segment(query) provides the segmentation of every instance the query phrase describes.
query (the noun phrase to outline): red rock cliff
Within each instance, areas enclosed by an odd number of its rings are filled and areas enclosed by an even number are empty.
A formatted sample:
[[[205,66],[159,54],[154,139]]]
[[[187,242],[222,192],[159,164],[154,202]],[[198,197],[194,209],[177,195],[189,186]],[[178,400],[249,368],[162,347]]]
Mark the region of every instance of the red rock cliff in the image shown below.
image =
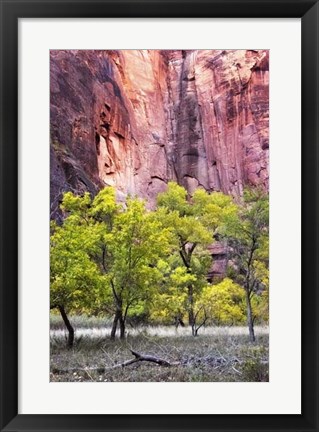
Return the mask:
[[[191,192],[199,185],[209,190],[218,190],[237,196],[241,194],[245,184],[259,185],[268,190],[268,134],[269,118],[268,71],[269,67],[268,52],[263,50],[199,50],[183,51],[129,50],[125,51],[51,51],[51,209],[54,216],[62,190],[74,190],[79,192],[89,190],[93,192],[104,185],[116,185],[119,201],[128,193],[146,198],[152,207],[157,193],[164,190],[168,179],[176,180]]]

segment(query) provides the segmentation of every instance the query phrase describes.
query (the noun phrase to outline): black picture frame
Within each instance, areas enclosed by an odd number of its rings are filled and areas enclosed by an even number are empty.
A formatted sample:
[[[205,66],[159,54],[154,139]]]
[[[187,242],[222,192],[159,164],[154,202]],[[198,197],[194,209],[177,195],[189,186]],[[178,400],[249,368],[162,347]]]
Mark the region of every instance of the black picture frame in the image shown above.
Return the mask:
[[[318,132],[319,26],[319,3],[314,0],[120,0],[43,0],[39,1],[23,0],[1,0],[1,86],[0,129],[1,133],[0,158],[1,165],[0,220],[1,251],[0,262],[1,288],[0,309],[1,362],[0,431],[158,431],[270,431],[297,431],[310,432],[319,430],[318,411],[319,404],[318,381],[318,321],[318,208],[319,204],[318,173]],[[62,18],[122,17],[132,18],[155,17],[278,18],[301,17],[302,27],[302,265],[302,414],[298,415],[24,415],[18,414],[18,119],[18,18]]]

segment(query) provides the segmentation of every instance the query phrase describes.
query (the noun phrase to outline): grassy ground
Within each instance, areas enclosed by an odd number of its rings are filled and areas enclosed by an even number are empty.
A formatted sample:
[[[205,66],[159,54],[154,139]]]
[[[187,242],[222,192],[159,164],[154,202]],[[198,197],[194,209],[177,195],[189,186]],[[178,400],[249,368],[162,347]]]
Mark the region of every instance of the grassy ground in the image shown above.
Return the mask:
[[[128,337],[123,341],[117,340],[112,343],[107,336],[110,330],[98,326],[98,320],[94,323],[95,329],[88,330],[88,326],[84,326],[76,331],[76,341],[73,349],[67,349],[63,329],[57,325],[57,318],[52,326],[51,337],[51,381],[66,381],[81,382],[86,381],[115,382],[185,382],[268,381],[268,328],[256,328],[257,339],[255,344],[249,343],[246,328],[239,327],[221,328],[208,327],[197,337],[191,337],[189,328],[159,327],[149,327],[142,329],[128,329]],[[101,371],[104,368],[111,368],[115,365],[134,358],[131,349],[140,353],[155,356],[173,363],[180,363],[169,367],[147,362],[140,362],[124,367]],[[78,318],[77,325],[82,320]]]
[[[97,317],[93,316],[79,315],[68,316],[75,329],[81,329],[104,328],[106,326],[110,326],[112,322],[111,318],[107,319],[104,317],[99,316]],[[50,330],[61,330],[65,331],[65,326],[62,319],[60,314],[50,313]]]

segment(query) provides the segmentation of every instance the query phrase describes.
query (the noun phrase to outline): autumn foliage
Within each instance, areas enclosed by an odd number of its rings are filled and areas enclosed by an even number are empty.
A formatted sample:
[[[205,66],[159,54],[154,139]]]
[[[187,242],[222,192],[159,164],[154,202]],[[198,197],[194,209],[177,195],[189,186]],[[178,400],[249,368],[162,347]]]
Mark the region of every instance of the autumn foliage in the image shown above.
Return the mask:
[[[191,325],[192,333],[196,337],[203,325],[237,325],[247,322],[251,341],[254,340],[253,326],[255,322],[268,322],[268,197],[259,191],[246,191],[242,200],[235,203],[231,197],[218,192],[209,193],[199,188],[190,197],[183,187],[170,181],[166,191],[158,195],[156,208],[151,211],[146,209],[145,202],[135,197],[127,197],[125,204],[117,204],[115,197],[115,190],[109,186],[93,197],[88,193],[78,197],[70,192],[65,193],[61,206],[64,216],[63,225],[51,222],[51,287],[50,294],[51,308],[59,310],[69,331],[69,346],[73,345],[72,326],[68,319],[69,313],[84,313],[90,315],[112,316],[111,338],[115,338],[118,331],[121,338],[124,338],[128,319],[139,317],[146,323]],[[229,257],[228,272],[223,280],[208,282],[207,274],[212,262],[207,246],[221,240],[227,244]]]

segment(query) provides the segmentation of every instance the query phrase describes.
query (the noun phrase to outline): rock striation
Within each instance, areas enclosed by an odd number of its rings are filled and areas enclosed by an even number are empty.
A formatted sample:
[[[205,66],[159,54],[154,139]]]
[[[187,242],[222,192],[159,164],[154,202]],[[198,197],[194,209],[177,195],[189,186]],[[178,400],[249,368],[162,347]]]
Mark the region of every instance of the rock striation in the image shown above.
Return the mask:
[[[267,50],[180,50],[170,51],[148,50],[95,51],[91,50],[60,50],[50,52],[51,130],[51,200],[53,214],[62,191],[68,190],[93,192],[104,185],[116,185],[119,201],[129,193],[145,198],[151,208],[158,192],[163,191],[168,180],[175,180],[186,187],[190,193],[198,186],[210,191],[220,191],[236,196],[240,196],[246,184],[258,185],[268,190],[269,113],[269,58]]]

